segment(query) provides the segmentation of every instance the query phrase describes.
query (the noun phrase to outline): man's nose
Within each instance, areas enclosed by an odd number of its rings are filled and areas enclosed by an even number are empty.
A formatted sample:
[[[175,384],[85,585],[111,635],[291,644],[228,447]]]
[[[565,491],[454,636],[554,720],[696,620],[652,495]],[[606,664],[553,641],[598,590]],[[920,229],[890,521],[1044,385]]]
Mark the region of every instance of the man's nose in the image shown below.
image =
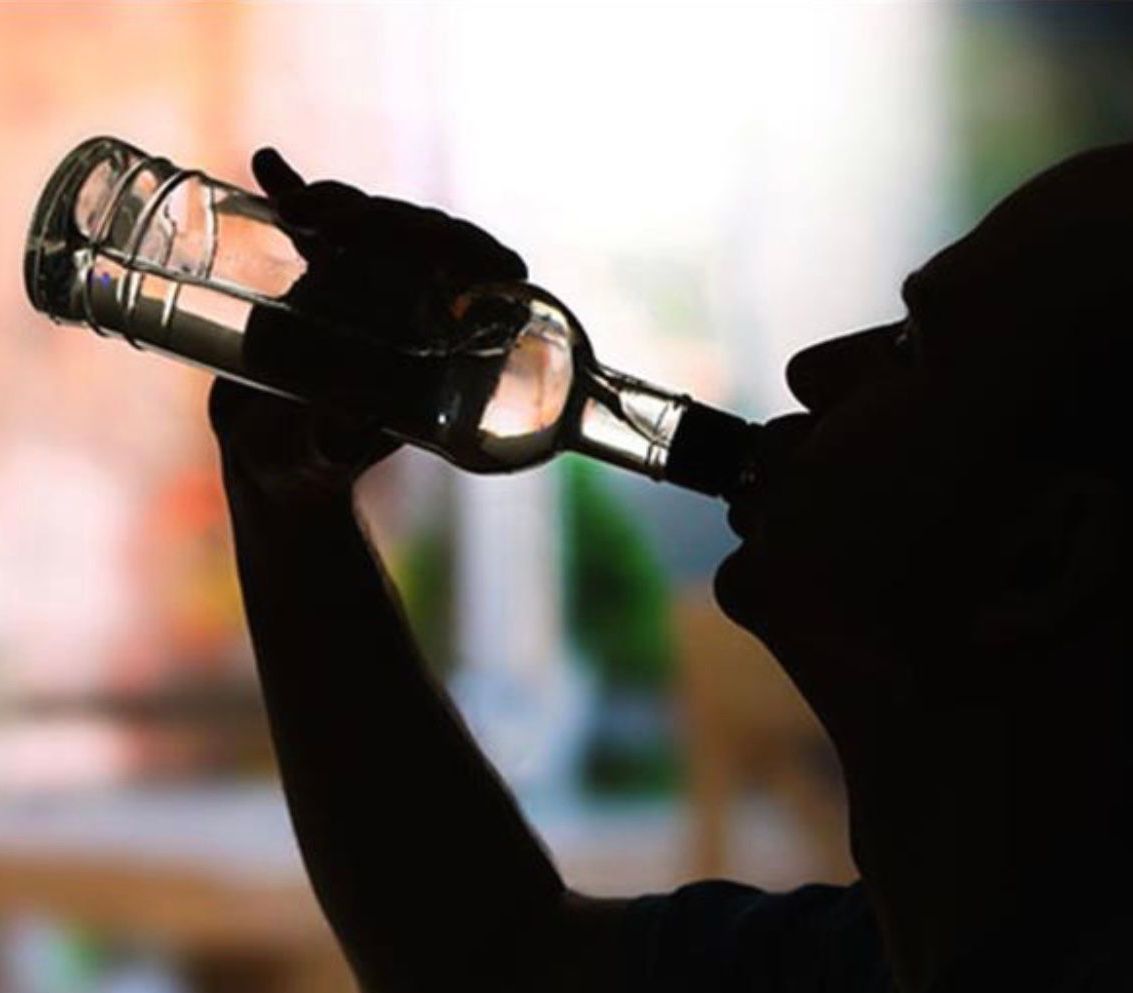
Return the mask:
[[[796,354],[788,363],[786,374],[788,385],[795,397],[809,410],[820,414],[893,365],[894,342],[905,327],[904,321],[852,333],[811,346]]]

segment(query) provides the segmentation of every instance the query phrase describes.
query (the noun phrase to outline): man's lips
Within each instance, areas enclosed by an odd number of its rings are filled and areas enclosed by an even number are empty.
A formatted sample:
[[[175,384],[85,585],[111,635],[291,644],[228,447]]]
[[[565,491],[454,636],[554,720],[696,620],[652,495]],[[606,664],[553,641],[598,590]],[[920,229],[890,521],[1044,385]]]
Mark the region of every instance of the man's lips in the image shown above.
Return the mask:
[[[816,419],[811,414],[795,413],[774,419],[766,424],[759,436],[758,471],[755,480],[729,496],[728,524],[738,537],[745,540],[751,539],[762,523],[769,488],[776,483],[794,452],[810,433]]]

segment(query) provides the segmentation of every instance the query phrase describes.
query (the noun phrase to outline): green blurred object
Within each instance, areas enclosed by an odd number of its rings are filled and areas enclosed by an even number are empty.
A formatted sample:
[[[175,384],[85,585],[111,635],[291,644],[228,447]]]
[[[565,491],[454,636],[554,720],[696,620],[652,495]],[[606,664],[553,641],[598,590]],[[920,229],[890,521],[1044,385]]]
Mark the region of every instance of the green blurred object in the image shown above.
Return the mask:
[[[672,630],[669,609],[670,593],[660,564],[641,528],[602,483],[603,467],[573,456],[562,460],[563,494],[565,610],[568,635],[596,671],[601,684],[612,689],[661,689],[667,685],[673,668]]]
[[[669,587],[646,533],[603,483],[604,468],[581,458],[562,460],[563,551],[566,625],[569,639],[597,677],[598,697],[589,739],[582,754],[582,784],[595,793],[639,796],[673,792],[680,784],[680,769],[673,737],[668,693],[674,662]]]
[[[453,603],[454,543],[451,526],[446,515],[439,520],[422,528],[410,539],[398,577],[403,603],[411,625],[430,669],[443,678],[451,674],[455,660]]]
[[[680,790],[682,783],[681,771],[674,745],[669,738],[638,743],[638,747],[630,748],[621,747],[600,737],[596,737],[589,742],[583,756],[583,783],[591,792],[602,795],[649,797],[674,794]]]

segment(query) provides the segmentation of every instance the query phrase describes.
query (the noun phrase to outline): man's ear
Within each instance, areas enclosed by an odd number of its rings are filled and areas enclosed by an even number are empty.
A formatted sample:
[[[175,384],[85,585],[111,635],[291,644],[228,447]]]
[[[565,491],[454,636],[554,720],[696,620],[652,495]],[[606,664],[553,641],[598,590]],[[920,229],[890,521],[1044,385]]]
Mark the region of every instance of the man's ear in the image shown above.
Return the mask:
[[[1101,600],[1118,580],[1126,512],[1124,496],[1117,486],[1105,478],[1083,475],[1066,475],[1043,486],[1005,524],[987,559],[989,569],[974,619],[974,643],[993,650],[1048,639],[1066,632],[1091,605]]]

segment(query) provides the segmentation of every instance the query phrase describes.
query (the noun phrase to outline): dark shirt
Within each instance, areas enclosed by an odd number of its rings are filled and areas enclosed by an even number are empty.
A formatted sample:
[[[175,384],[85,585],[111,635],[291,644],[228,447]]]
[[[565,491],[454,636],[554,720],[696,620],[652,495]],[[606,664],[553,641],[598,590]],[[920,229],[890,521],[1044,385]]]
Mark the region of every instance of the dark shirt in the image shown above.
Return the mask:
[[[894,990],[882,952],[878,932],[860,884],[847,887],[811,885],[786,893],[770,893],[731,882],[712,881],[687,885],[668,895],[641,897],[632,903],[626,918],[625,945],[633,993],[890,993]]]
[[[731,882],[713,881],[688,885],[666,895],[635,899],[626,915],[623,948],[630,980],[629,993],[897,993],[886,963],[877,927],[860,883],[847,887],[811,885],[786,893],[770,893]],[[1048,907],[1038,907],[1028,921],[1007,926],[961,958],[934,984],[930,993],[1133,993],[1133,924],[1130,914],[1086,907],[1075,913],[1054,897]]]

